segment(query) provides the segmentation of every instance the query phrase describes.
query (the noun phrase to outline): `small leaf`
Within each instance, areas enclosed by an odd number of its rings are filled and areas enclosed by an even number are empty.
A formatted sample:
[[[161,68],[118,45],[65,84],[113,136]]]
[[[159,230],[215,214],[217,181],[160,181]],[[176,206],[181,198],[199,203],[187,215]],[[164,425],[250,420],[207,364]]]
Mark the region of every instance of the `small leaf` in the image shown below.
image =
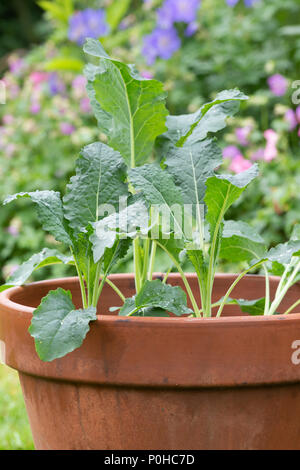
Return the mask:
[[[282,264],[288,264],[290,263],[293,256],[300,256],[300,240],[291,240],[285,243],[281,244],[280,244],[273,248],[271,248],[267,254],[268,259],[272,262],[276,262]]]
[[[264,241],[260,235],[248,224],[244,222],[229,221],[225,221],[222,236],[220,251],[220,257],[224,259],[231,260],[232,262],[243,261],[251,262],[253,260],[261,260],[266,257],[266,246]]]
[[[151,153],[155,139],[166,130],[165,120],[168,113],[165,106],[166,95],[163,90],[162,84],[155,80],[150,80],[140,77],[132,65],[127,65],[119,61],[110,58],[103,49],[99,41],[92,39],[88,39],[84,47],[85,52],[100,59],[99,66],[89,64],[84,71],[88,81],[87,91],[101,131],[107,136],[109,145],[120,153],[129,167],[143,163]]]
[[[68,232],[67,222],[64,218],[63,208],[59,192],[44,190],[46,191],[24,192],[9,196],[5,199],[4,204],[7,204],[19,198],[30,198],[33,202],[37,204],[37,210],[38,216],[42,224],[44,230],[52,234],[56,240],[66,244],[72,247],[72,241]]]
[[[40,306],[33,312],[33,317],[29,331],[31,335],[35,340],[36,350],[41,360],[46,361],[50,361],[62,357],[80,347],[89,329],[89,322],[97,319],[96,312],[96,308],[92,307],[76,310],[71,299],[71,293],[60,288],[55,291],[50,291],[48,295],[42,299]]]
[[[145,312],[143,309],[154,308],[159,308],[159,316],[162,316],[161,309],[171,312],[178,316],[185,314],[193,313],[194,312],[187,307],[187,300],[185,292],[180,287],[176,286],[174,287],[167,284],[163,284],[159,279],[152,281],[146,281],[141,290],[135,298],[126,299],[124,305],[120,311],[119,315],[126,316],[131,315],[142,310],[144,311],[143,316]],[[146,315],[147,316],[151,316],[150,311],[146,311]]]
[[[20,286],[24,284],[29,279],[33,272],[41,268],[49,265],[58,264],[72,264],[73,257],[69,257],[62,254],[55,249],[51,249],[45,248],[39,253],[32,256],[31,258],[21,265],[7,281],[4,285],[0,286],[0,292],[14,286]]]
[[[242,312],[247,313],[254,316],[264,315],[265,303],[265,298],[261,298],[259,299],[252,300],[236,299],[230,299],[230,303],[238,305],[242,311]]]
[[[217,175],[208,179],[206,184],[207,188],[205,198],[205,202],[207,206],[207,213],[206,218],[210,225],[210,231],[211,237],[220,226],[225,214],[229,208],[239,197],[248,185],[258,174],[258,169],[256,165],[254,165],[246,171],[233,176],[229,175]]]
[[[239,108],[240,101],[247,100],[248,97],[236,89],[232,90],[226,90],[219,93],[213,101],[201,107],[198,111],[193,114],[178,116],[167,116],[167,124],[168,130],[164,135],[166,138],[179,146],[181,146],[188,140],[190,144],[201,141],[206,138],[209,132],[216,132],[226,127],[226,118],[235,114]]]

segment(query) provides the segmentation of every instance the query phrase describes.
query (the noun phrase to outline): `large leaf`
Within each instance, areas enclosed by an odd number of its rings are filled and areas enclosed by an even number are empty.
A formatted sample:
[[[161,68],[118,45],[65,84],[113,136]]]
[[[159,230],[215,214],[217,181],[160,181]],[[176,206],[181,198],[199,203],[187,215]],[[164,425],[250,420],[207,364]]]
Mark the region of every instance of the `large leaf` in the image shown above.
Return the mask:
[[[55,249],[51,249],[45,248],[39,253],[32,256],[31,258],[21,265],[7,281],[4,285],[0,286],[0,292],[14,286],[20,286],[24,284],[30,277],[34,271],[41,268],[49,265],[58,264],[72,264],[73,257],[69,257],[62,254]]]
[[[219,93],[213,101],[201,107],[197,112],[188,115],[174,116],[167,116],[167,124],[168,130],[164,135],[165,138],[180,146],[181,146],[188,140],[189,144],[191,144],[202,140],[206,138],[209,132],[216,132],[226,127],[226,118],[235,114],[239,108],[240,101],[248,99],[248,97],[236,89],[232,90],[225,90]]]
[[[165,104],[166,95],[163,90],[162,84],[158,81],[145,79],[139,76],[133,66],[111,59],[104,51],[99,41],[92,39],[88,39],[84,47],[85,52],[100,59],[100,66],[90,64],[86,67],[85,72],[88,82],[87,90],[100,128],[106,135],[110,146],[121,153],[128,166],[133,167],[144,162],[151,152],[155,139],[166,130],[165,120],[167,115]]]
[[[30,198],[33,202],[37,204],[37,210],[38,216],[42,224],[43,229],[51,233],[56,239],[56,240],[71,246],[72,242],[69,234],[66,220],[64,218],[63,208],[61,198],[59,192],[45,190],[43,191],[27,192],[19,193],[9,196],[5,199],[4,204],[7,204],[19,198]]]
[[[176,286],[175,287],[162,283],[159,279],[152,281],[146,281],[139,293],[135,298],[127,299],[119,314],[123,316],[127,316],[145,309],[153,308],[157,308],[169,311],[178,316],[194,313],[187,306],[187,300],[185,292],[180,287]],[[146,316],[150,316],[150,310],[146,311]],[[159,316],[162,316],[162,312],[158,311]],[[151,316],[155,316],[153,310]]]
[[[80,346],[89,330],[89,322],[97,319],[96,312],[96,308],[92,307],[76,310],[72,302],[71,293],[60,288],[50,292],[42,301],[40,305],[34,312],[33,317],[29,331],[31,336],[35,338],[35,342],[36,350],[41,360],[46,361],[50,361],[64,356]]]
[[[141,167],[133,169],[129,171],[129,177],[132,184],[136,190],[141,192],[146,202],[154,209],[163,214],[166,229],[166,233],[173,231],[175,232],[178,238],[183,238],[183,214],[182,210],[183,204],[183,199],[179,190],[176,186],[171,176],[165,171],[155,164],[148,164]]]
[[[119,207],[119,198],[128,196],[128,191],[127,186],[124,182],[126,168],[120,154],[103,143],[97,142],[87,146],[82,150],[82,154],[76,163],[76,175],[72,177],[69,185],[67,194],[63,199],[65,216],[76,234],[87,227],[89,223],[96,222],[106,214],[99,212],[99,206],[102,206],[104,212],[106,205],[111,206],[111,211],[118,211]]]
[[[248,224],[244,222],[238,222],[230,220],[224,222],[220,251],[220,257],[224,259],[231,260],[232,262],[245,261],[250,262],[254,260],[256,262],[266,257],[266,247],[265,242],[259,234]]]

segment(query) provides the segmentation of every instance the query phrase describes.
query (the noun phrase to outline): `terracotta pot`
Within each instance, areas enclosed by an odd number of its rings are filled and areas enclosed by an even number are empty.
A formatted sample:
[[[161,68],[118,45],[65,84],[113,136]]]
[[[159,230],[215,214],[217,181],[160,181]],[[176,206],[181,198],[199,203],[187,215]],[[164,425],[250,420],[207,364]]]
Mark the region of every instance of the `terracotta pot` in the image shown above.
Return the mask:
[[[76,278],[35,283],[23,288],[13,288],[0,295],[0,339],[5,363],[19,372],[21,382],[36,449],[296,449],[300,449],[300,365],[292,357],[296,358],[295,341],[300,340],[300,314],[259,317],[241,316],[237,307],[227,307],[224,317],[219,319],[161,318],[122,318],[110,315],[100,317],[93,324],[81,348],[61,359],[48,363],[41,362],[35,353],[34,343],[27,330],[29,326],[33,309],[49,291],[59,286],[71,290],[76,306],[80,306],[79,286]],[[239,298],[258,298],[264,295],[264,279],[259,276],[247,276],[239,283],[232,296]],[[120,304],[119,297],[106,285],[99,309],[99,314],[107,314],[109,306]],[[114,275],[113,280],[126,296],[132,296],[134,288],[133,275]],[[217,275],[213,298],[219,299],[236,277],[233,275]],[[300,285],[295,285],[281,307],[282,311],[300,297]],[[172,284],[182,285],[178,275],[171,275],[168,281]],[[197,284],[195,275],[187,275],[195,292]],[[279,279],[271,278],[271,292],[276,288]]]

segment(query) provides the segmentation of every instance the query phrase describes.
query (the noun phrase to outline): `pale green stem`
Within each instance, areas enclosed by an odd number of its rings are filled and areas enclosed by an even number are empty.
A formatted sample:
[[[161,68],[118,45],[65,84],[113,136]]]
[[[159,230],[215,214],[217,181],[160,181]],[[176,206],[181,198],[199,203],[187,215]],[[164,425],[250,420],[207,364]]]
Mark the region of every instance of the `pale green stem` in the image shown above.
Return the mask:
[[[201,315],[199,312],[199,308],[196,301],[192,291],[184,273],[180,265],[170,252],[162,245],[158,242],[154,240],[154,243],[161,247],[168,255],[176,267],[181,276],[186,289],[191,302],[195,313],[197,317],[201,317]]]
[[[172,270],[172,267],[170,267],[168,271],[166,273],[163,279],[162,283],[165,284],[166,284],[168,277]]]
[[[149,261],[149,257],[150,243],[151,242],[149,238],[147,238],[144,242],[144,253],[143,266],[142,281],[142,285],[143,285],[147,278],[147,273]]]
[[[140,254],[139,239],[137,238],[133,240],[134,254],[134,259],[135,277],[135,281],[136,293],[140,293],[139,292],[141,288],[141,280],[140,261]]]
[[[95,281],[93,291],[92,304],[95,308],[97,306],[99,298],[97,298],[97,294],[98,290],[100,276],[101,270],[101,263],[98,263],[97,265],[95,277]]]
[[[156,252],[156,244],[153,240],[152,243],[150,258],[148,274],[148,280],[152,280],[154,268]]]
[[[108,278],[106,278],[106,283],[113,289],[123,302],[125,302],[126,298],[125,297],[115,284]]]
[[[87,298],[86,293],[84,281],[81,271],[80,271],[78,263],[76,258],[72,247],[70,246],[71,253],[74,259],[75,264],[78,275],[80,286],[82,298],[83,306],[83,308],[87,308],[88,306]]]
[[[224,297],[222,302],[219,308],[216,316],[217,318],[221,315],[227,300],[234,288],[243,277],[251,270],[261,265],[264,261],[260,261],[241,273],[233,283],[229,289]]]
[[[300,299],[297,301],[290,307],[284,312],[284,315],[287,315],[288,314],[297,307],[300,303]]]
[[[266,293],[265,298],[265,302],[264,315],[267,315],[269,310],[270,304],[270,280],[268,270],[264,262],[263,267],[263,268],[265,272],[265,289]]]
[[[269,315],[273,315],[285,296],[287,292],[292,285],[297,274],[298,274],[300,267],[300,260],[295,267],[290,277],[278,295],[275,296],[275,298],[272,303],[269,310]]]

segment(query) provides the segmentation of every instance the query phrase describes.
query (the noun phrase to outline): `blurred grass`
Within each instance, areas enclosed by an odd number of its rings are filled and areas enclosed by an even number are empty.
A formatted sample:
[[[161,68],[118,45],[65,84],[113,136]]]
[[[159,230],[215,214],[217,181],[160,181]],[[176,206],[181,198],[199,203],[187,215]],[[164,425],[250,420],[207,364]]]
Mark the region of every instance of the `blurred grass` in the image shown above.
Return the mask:
[[[0,450],[27,450],[34,449],[33,442],[20,385],[17,372],[14,371],[3,365],[0,365]]]

